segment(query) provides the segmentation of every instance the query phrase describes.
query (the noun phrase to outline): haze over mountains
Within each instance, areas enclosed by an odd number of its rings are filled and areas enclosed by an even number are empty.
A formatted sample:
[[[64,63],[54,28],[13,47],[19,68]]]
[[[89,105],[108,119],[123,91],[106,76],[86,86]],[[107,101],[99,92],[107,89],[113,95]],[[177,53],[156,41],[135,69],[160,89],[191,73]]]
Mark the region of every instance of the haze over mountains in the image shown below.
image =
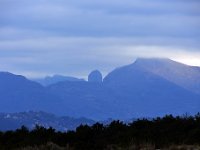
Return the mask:
[[[44,111],[56,114],[57,115],[76,117],[85,117],[97,120],[104,120],[108,118],[119,119],[128,119],[136,117],[150,117],[161,116],[167,114],[181,115],[185,113],[193,114],[198,112],[200,109],[200,72],[198,67],[189,66],[167,59],[151,58],[153,59],[138,59],[132,64],[118,68],[109,73],[103,80],[100,72],[96,70],[89,75],[89,80],[87,81],[79,79],[57,76],[48,79],[48,82],[39,81],[45,86],[25,78],[25,77],[3,72],[0,73],[0,108],[1,112],[16,112],[33,110],[34,111]]]
[[[34,80],[44,86],[46,86],[56,83],[64,81],[84,81],[84,79],[79,79],[74,77],[66,76],[58,75],[56,75],[52,76],[48,76],[43,79],[44,78]]]

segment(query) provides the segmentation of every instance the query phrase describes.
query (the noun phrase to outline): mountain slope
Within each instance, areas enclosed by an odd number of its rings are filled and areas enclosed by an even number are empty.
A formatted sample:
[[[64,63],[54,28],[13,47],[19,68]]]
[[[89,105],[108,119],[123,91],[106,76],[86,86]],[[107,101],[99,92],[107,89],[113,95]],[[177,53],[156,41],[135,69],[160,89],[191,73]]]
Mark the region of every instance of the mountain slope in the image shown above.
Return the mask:
[[[148,116],[150,117],[159,115],[170,114],[168,113],[177,114],[182,114],[186,112],[190,113],[194,113],[200,110],[200,106],[200,102],[199,104],[200,97],[197,95],[163,78],[158,75],[153,73],[137,64],[137,60],[136,62],[130,65],[124,66],[113,71],[106,76],[103,83],[109,88],[118,93],[118,97],[123,100],[122,104],[127,108],[127,112],[132,115],[143,116]],[[163,67],[161,63],[161,68]]]
[[[101,120],[109,118],[109,117],[116,118],[116,116],[120,117],[121,114],[118,110],[119,106],[116,102],[117,97],[116,97],[114,92],[113,92],[102,84],[103,83],[89,82],[84,81],[82,82],[71,82],[67,81],[51,85],[47,87],[50,92],[56,95],[63,100],[65,107],[66,105],[66,111],[65,109],[66,114],[70,116],[79,117],[83,116],[89,118],[95,119],[97,120]]]
[[[195,93],[200,94],[200,70],[198,67],[194,67],[186,65],[173,61],[169,59],[154,59],[156,58],[148,59],[144,59],[140,58],[139,60],[138,58],[134,64],[134,65],[147,71],[155,74],[163,78],[180,86]]]
[[[50,112],[55,112],[60,113],[62,109],[61,100],[60,102],[59,98],[52,94],[47,91],[44,87],[37,83],[29,80],[24,77],[19,75],[15,75],[7,72],[0,72],[0,111],[3,112],[15,112],[31,110],[42,110]],[[61,109],[58,109],[60,106],[61,105]]]

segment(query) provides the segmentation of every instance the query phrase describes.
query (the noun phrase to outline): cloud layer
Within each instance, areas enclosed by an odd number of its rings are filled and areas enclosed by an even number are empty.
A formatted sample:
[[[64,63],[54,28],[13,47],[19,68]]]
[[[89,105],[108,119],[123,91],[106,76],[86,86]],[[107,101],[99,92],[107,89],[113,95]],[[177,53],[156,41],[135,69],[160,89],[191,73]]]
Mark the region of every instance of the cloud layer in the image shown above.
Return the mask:
[[[93,69],[100,69],[106,74],[115,67],[121,65],[133,62],[136,57],[168,57],[193,65],[200,65],[200,42],[200,0],[170,0],[166,1],[162,0],[112,0],[108,1],[104,0],[80,0],[76,1],[70,0],[60,0],[56,1],[52,0],[0,0],[0,70],[4,70],[26,75],[30,77],[34,77],[43,76],[56,73],[84,77]]]

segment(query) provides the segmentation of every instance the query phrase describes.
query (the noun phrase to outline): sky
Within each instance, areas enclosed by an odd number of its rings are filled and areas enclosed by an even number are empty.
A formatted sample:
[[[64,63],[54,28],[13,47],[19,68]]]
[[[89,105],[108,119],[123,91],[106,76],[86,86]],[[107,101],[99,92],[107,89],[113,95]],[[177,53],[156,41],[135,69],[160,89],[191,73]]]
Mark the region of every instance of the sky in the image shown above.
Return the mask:
[[[0,71],[7,71],[18,74],[22,74],[29,78],[39,78],[48,75],[59,74],[84,78],[94,69],[98,69],[105,75],[115,68],[123,65],[133,63],[137,57],[166,57],[189,65],[200,66],[200,0],[105,0],[0,0]]]

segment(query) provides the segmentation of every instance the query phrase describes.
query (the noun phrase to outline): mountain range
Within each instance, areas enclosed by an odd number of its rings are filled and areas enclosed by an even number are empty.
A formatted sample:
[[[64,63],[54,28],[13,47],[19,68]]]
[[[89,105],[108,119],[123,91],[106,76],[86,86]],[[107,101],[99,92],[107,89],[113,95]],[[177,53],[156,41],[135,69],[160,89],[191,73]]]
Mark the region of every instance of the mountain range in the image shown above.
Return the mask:
[[[74,130],[81,124],[84,124],[91,125],[95,123],[93,120],[84,118],[74,118],[65,116],[59,117],[53,114],[48,113],[40,111],[40,112],[29,111],[29,112],[9,113],[0,113],[0,131],[13,130],[19,129],[21,126],[25,126],[29,128],[30,129],[32,129],[36,127],[36,125],[45,127],[46,128],[52,127],[53,128],[59,131],[63,131]]]
[[[43,79],[44,78],[35,79],[34,81],[38,82],[39,83],[44,86],[46,86],[60,82],[65,81],[75,81],[73,82],[78,81],[84,81],[84,79],[81,79],[69,76],[58,75],[54,75],[52,76],[48,76]]]
[[[11,113],[25,111],[43,111],[61,116],[69,116],[77,118],[84,117],[96,120],[104,120],[108,118],[119,119],[127,119],[139,117],[149,117],[162,116],[166,114],[182,115],[186,113],[193,114],[197,113],[200,109],[200,68],[179,63],[169,59],[155,58],[139,58],[134,63],[114,69],[103,80],[100,71],[96,70],[89,75],[88,81],[72,77],[71,78],[60,76],[48,77],[48,83],[47,78],[41,79],[39,83],[28,79],[22,76],[6,72],[0,72],[0,111]]]

